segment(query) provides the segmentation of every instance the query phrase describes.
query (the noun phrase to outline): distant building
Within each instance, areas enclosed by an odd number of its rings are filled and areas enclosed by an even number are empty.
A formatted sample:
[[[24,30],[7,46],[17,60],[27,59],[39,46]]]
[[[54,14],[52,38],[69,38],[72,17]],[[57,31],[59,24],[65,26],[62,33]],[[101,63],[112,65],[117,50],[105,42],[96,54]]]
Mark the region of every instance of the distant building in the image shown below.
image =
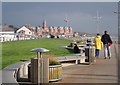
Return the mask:
[[[18,35],[22,37],[29,36],[30,36],[34,34],[33,32],[35,32],[31,29],[30,29],[23,25],[22,27],[17,30],[17,33],[20,34]]]
[[[79,37],[79,33],[78,32],[74,32],[74,36],[73,34],[74,37]]]
[[[37,26],[35,31],[35,35],[41,36],[43,33],[43,28],[39,26]]]
[[[14,26],[3,24],[5,25],[0,25],[0,42],[6,41],[10,41],[14,39],[15,37],[16,39],[16,35],[15,31],[17,31],[12,27]]]
[[[66,27],[58,26],[60,27],[52,26],[47,27],[46,20],[44,20],[42,26],[38,25],[40,26],[36,26],[36,29],[34,26],[33,28],[31,24],[28,24],[24,25],[17,30],[17,34],[18,32],[20,36],[24,36],[24,37],[29,35],[32,36],[46,36],[50,35],[57,36],[63,36],[61,35],[68,36],[73,36],[73,32],[71,27]]]
[[[38,35],[44,35],[49,34],[58,36],[57,35],[73,36],[73,34],[72,27],[66,27],[58,26],[60,27],[51,26],[47,27],[46,20],[43,21],[43,26],[37,26],[36,29],[35,34]]]

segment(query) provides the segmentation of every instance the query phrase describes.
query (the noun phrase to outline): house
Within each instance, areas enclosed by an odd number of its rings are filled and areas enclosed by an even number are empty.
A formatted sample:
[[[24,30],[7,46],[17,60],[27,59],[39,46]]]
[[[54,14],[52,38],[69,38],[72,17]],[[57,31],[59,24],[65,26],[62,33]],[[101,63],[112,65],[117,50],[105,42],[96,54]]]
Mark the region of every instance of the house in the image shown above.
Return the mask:
[[[22,27],[17,30],[17,34],[18,33],[20,37],[24,37],[31,36],[35,33],[34,32],[25,26],[23,25]]]
[[[13,26],[4,24],[5,25],[0,25],[0,42],[9,41],[15,40],[16,36],[15,30]]]

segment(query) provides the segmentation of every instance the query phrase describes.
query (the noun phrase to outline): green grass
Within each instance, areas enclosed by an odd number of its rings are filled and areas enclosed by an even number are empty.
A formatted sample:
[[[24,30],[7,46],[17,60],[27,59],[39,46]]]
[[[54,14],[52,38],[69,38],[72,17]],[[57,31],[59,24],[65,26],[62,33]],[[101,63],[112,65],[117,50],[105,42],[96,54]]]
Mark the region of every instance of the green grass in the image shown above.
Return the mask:
[[[63,56],[73,54],[70,51],[62,47],[63,46],[68,45],[71,41],[72,40],[62,39],[56,39],[40,38],[42,39],[29,40],[19,41],[7,42],[3,42],[2,45],[2,67],[0,67],[0,69],[5,67],[9,65],[17,62],[23,59],[29,59],[36,56],[36,53],[34,52],[30,52],[31,49],[36,48],[45,48],[51,51],[48,52],[43,54],[50,55],[59,56]]]

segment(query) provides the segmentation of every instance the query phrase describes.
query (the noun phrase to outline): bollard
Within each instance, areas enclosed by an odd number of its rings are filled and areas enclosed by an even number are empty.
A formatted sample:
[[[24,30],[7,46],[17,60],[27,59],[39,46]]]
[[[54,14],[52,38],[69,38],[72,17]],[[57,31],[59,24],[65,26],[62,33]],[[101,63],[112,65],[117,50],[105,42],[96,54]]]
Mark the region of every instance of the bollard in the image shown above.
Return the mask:
[[[87,60],[85,61],[89,62],[89,64],[93,63],[95,58],[95,47],[93,46],[87,46],[85,49],[85,56],[87,56]]]
[[[90,46],[89,51],[89,62],[90,64],[94,62],[95,56],[95,48],[92,46]]]
[[[31,61],[31,62],[30,75],[29,73],[30,77],[30,81],[33,83],[38,83],[38,73],[37,75],[38,71],[38,67],[37,69],[38,62],[37,64],[38,60],[39,59],[36,59],[32,58]],[[29,65],[29,67],[30,67],[30,66]]]
[[[38,82],[41,83],[49,83],[49,59],[47,58],[41,58],[39,64],[40,62],[40,66],[38,67],[37,68],[38,62],[37,64],[38,60],[39,59],[32,58],[31,61],[31,66],[29,66],[30,74],[29,73],[30,78],[29,78],[31,82],[37,84]],[[39,71],[38,69],[39,67]]]
[[[47,58],[42,58],[42,63],[41,76],[42,74],[41,78],[41,82],[44,83],[49,83],[49,59]]]
[[[32,82],[36,84],[39,83],[37,84],[44,83],[49,83],[49,72],[48,74],[49,70],[48,72],[49,68],[49,60],[45,58],[42,58],[41,52],[42,54],[42,52],[46,52],[50,51],[44,48],[35,48],[30,51],[32,52],[37,52],[37,59],[31,59],[31,74],[30,72],[31,76],[32,77],[30,77]]]

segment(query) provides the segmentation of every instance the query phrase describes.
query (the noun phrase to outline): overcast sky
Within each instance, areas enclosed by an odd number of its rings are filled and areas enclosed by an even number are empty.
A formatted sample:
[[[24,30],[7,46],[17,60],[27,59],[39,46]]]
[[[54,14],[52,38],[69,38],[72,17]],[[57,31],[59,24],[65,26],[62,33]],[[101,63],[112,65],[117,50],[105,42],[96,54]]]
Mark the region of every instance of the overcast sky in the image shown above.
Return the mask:
[[[99,32],[102,33],[103,33],[104,30],[108,30],[110,34],[114,35],[117,34],[118,28],[118,19],[117,14],[116,14],[112,11],[116,11],[118,10],[117,6],[117,2],[3,2],[2,5],[2,22],[7,24],[17,26],[15,27],[20,27],[25,24],[31,24],[34,26],[42,25],[44,19],[46,19],[47,23],[47,26],[71,26],[73,29],[73,31],[86,32],[93,33],[97,33],[97,21],[95,17],[97,16],[97,10],[99,13],[99,17],[100,15],[101,19],[99,19]],[[67,16],[69,20],[67,23],[64,21]]]
[[[120,0],[0,0],[3,2],[118,2]]]

